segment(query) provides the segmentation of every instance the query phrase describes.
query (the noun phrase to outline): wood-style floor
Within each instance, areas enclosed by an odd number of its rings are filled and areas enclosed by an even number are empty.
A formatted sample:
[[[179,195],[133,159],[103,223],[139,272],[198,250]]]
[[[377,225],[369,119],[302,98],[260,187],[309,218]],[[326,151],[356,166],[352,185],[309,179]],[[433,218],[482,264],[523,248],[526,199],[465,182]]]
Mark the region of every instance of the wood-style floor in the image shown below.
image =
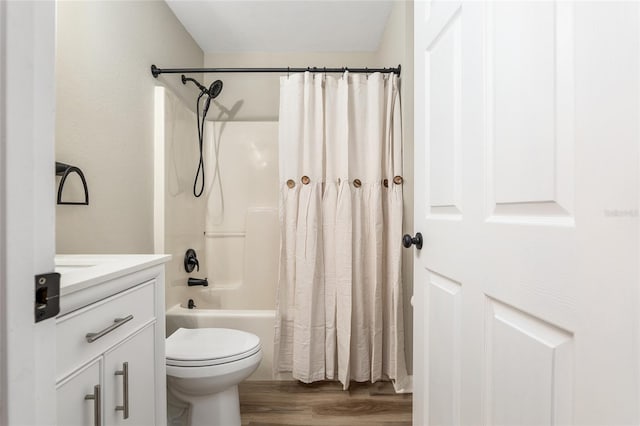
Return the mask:
[[[243,426],[273,426],[277,425],[298,426],[411,426],[412,396],[409,394],[400,395],[394,393],[392,385],[388,382],[371,384],[352,382],[348,391],[342,391],[342,385],[336,382],[321,382],[310,384],[288,381],[256,381],[240,383],[239,388],[240,407]]]

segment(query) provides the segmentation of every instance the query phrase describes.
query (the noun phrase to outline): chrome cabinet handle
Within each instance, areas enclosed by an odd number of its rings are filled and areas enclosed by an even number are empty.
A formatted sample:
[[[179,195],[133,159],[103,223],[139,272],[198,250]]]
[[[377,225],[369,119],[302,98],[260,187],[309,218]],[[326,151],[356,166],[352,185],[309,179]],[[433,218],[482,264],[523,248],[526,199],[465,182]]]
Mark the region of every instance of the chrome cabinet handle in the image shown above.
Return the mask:
[[[118,318],[114,319],[114,324],[106,328],[99,332],[95,333],[87,333],[86,338],[87,342],[91,343],[99,339],[105,335],[111,332],[134,318],[133,315],[129,315],[124,318]]]
[[[123,405],[116,406],[115,411],[123,411],[123,419],[128,419],[129,415],[129,373],[128,362],[124,362],[122,369],[115,372],[115,376],[121,375],[123,378]]]
[[[84,400],[94,400],[94,426],[101,426],[101,388],[99,384],[94,386],[94,393],[92,394],[85,395]]]

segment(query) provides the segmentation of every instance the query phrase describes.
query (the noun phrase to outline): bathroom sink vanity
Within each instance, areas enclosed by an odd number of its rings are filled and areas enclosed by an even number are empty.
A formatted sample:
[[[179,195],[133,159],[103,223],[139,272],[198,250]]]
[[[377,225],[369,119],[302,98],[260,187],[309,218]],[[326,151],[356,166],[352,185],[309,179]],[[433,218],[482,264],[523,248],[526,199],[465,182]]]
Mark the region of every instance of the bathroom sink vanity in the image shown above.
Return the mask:
[[[57,337],[56,370],[57,424],[66,426],[111,425],[151,426],[166,424],[166,406],[164,292],[164,265],[171,257],[164,255],[61,255],[56,257],[56,271],[61,273],[61,287],[60,312],[56,319]]]

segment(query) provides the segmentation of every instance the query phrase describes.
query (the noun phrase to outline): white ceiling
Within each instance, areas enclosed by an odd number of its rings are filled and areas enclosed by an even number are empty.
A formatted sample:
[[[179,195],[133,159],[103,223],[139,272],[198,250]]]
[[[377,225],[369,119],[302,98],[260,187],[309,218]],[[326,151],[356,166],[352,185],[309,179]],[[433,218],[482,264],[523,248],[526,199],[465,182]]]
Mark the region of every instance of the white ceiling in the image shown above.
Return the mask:
[[[180,21],[205,53],[222,52],[364,52],[377,50],[394,0],[290,0],[286,1],[274,0],[165,0]]]

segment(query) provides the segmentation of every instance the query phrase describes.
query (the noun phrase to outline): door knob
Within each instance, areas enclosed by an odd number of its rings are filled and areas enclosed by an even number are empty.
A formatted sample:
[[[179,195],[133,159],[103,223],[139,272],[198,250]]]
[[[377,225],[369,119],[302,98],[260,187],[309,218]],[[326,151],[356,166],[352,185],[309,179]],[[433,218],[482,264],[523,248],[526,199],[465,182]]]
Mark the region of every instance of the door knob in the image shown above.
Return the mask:
[[[416,233],[415,237],[411,237],[408,233],[403,236],[403,246],[406,248],[412,247],[410,246],[414,244],[419,251],[422,248],[423,244],[423,240],[422,235],[419,231],[418,233]]]

